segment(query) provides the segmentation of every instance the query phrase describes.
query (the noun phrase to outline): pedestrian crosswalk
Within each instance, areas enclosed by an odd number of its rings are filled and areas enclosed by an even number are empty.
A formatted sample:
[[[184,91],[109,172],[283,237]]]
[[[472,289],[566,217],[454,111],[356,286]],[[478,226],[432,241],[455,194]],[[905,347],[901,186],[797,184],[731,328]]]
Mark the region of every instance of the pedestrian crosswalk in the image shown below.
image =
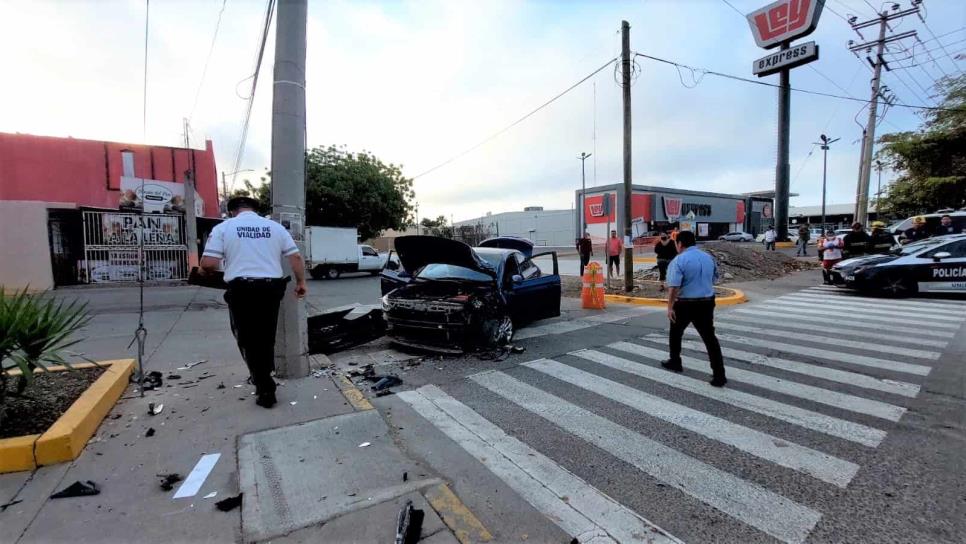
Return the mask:
[[[685,373],[673,373],[659,367],[667,355],[667,333],[643,331],[622,340],[469,376],[460,387],[428,385],[397,397],[497,477],[550,522],[579,542],[672,542],[708,540],[700,519],[676,517],[676,510],[709,506],[746,534],[745,541],[806,542],[836,490],[847,489],[875,459],[874,453],[908,411],[933,367],[944,364],[943,353],[966,320],[966,302],[924,299],[884,300],[821,287],[806,289],[762,302],[719,311],[715,319],[730,382],[722,389],[707,384],[710,370],[702,342],[690,328],[683,343]],[[522,430],[528,423],[592,456],[607,456],[629,468],[634,489],[653,481],[672,490],[656,504],[634,500],[633,493],[596,474],[592,465],[573,464],[575,457]],[[890,334],[885,319],[904,331],[902,313],[907,312],[931,335]],[[581,328],[609,321],[583,320]],[[479,394],[494,401],[480,402]]]
[[[550,335],[563,334],[600,325],[604,323],[611,323],[629,319],[660,311],[660,308],[640,306],[635,306],[625,309],[608,311],[600,314],[568,320],[562,319],[525,328],[514,334],[514,340],[525,340]]]

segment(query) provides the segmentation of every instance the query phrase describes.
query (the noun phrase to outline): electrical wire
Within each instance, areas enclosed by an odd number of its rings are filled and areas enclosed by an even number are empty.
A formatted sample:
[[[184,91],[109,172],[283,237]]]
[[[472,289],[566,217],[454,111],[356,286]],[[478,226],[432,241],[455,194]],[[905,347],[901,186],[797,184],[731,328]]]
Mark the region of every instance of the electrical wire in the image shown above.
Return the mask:
[[[147,106],[147,101],[148,61],[149,27],[150,0],[146,0],[145,23],[144,59],[143,93],[142,116],[142,140],[146,145],[146,128]]]
[[[218,15],[213,35],[206,58],[201,76],[188,117],[189,124],[193,117],[206,77],[207,72],[219,31],[223,15],[226,8],[227,0],[222,0],[222,4]]]
[[[429,174],[453,162],[466,155],[505,133],[540,111],[582,84],[606,68],[617,60],[617,58],[612,58],[591,73],[529,112],[510,124],[488,136],[472,146],[411,178],[416,179]]]
[[[253,74],[251,77],[252,83],[250,92],[247,101],[247,105],[238,147],[236,153],[231,183],[232,191],[234,187],[234,181],[237,176],[244,153],[253,105],[261,66],[274,12],[275,0],[268,0],[264,24],[259,46],[257,52]]]
[[[677,62],[640,53],[634,53],[634,55],[650,59],[655,61],[690,70],[702,73],[706,75],[711,75],[757,85],[778,88],[779,85],[762,81],[758,81],[734,75],[701,68],[696,68]],[[879,104],[884,104],[884,101],[876,100],[867,100],[850,96],[846,96],[799,88],[791,87],[790,90],[801,93],[813,95],[865,103],[870,103],[875,102]],[[913,105],[902,103],[898,103],[895,105],[912,109],[917,109],[941,111],[962,111],[962,108],[947,108],[935,106]]]
[[[941,41],[938,41],[938,39],[929,26],[924,17],[919,17],[922,21],[924,27],[932,38],[937,40],[941,48],[946,55],[952,63],[952,57],[949,53],[945,48]],[[958,72],[962,71],[956,67],[954,63],[954,66]]]

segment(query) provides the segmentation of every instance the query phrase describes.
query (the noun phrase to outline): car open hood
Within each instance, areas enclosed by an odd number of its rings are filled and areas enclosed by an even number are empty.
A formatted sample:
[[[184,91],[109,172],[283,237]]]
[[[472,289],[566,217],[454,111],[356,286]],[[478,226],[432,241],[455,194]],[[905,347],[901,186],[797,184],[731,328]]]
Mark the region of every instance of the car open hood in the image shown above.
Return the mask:
[[[519,237],[503,236],[505,237],[498,237],[490,238],[481,242],[478,247],[507,249],[519,251],[528,259],[532,256],[534,244],[531,240]]]
[[[395,239],[395,249],[403,268],[411,275],[415,275],[418,270],[428,264],[449,264],[483,272],[491,275],[495,274],[494,268],[484,261],[465,243],[458,241],[439,237],[418,235],[420,236],[403,236]]]

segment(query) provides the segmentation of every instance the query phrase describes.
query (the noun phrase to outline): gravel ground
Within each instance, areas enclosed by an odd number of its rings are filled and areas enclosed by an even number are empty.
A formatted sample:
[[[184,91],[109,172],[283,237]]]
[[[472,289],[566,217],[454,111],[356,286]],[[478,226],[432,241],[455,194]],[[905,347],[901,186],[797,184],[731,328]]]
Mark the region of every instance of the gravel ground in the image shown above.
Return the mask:
[[[70,371],[37,374],[33,384],[28,386],[21,397],[15,395],[16,380],[11,380],[8,384],[8,393],[3,408],[3,415],[0,421],[0,438],[5,438],[44,433],[103,372],[102,368],[87,368]]]

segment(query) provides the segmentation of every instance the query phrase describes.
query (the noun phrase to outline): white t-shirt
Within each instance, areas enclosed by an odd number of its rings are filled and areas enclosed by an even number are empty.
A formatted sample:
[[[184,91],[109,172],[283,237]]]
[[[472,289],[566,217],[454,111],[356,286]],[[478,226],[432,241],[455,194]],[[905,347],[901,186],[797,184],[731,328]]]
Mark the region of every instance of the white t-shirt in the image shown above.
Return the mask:
[[[299,250],[289,232],[279,223],[260,216],[253,212],[246,211],[233,218],[222,222],[213,229],[202,255],[223,260],[224,278],[226,282],[240,277],[263,278],[281,278],[283,274],[280,258],[297,254]]]
[[[765,232],[764,236],[764,240],[767,242],[774,242],[776,239],[777,235],[776,231],[772,230],[769,230]]]

